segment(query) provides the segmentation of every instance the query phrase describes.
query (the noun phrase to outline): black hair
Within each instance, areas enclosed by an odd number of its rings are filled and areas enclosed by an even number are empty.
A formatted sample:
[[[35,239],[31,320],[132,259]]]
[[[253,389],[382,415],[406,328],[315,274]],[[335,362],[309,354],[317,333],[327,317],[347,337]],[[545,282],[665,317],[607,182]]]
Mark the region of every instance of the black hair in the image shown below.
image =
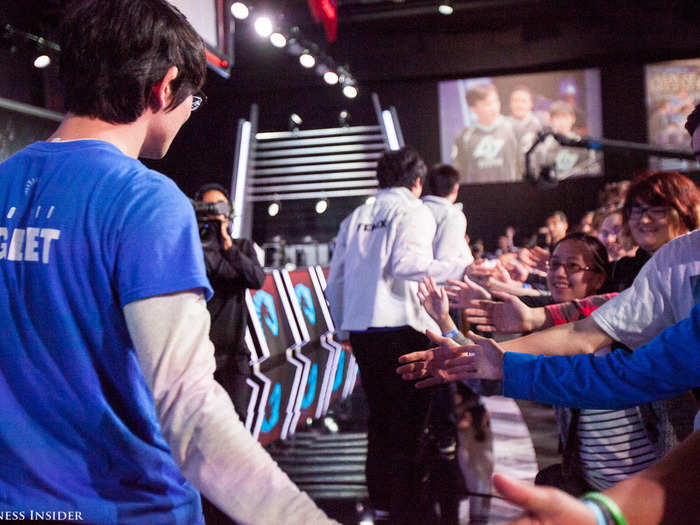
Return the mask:
[[[164,0],[74,0],[66,8],[61,29],[60,78],[65,99],[66,110],[77,115],[93,117],[112,123],[129,123],[134,121],[153,103],[152,90],[173,65],[179,70],[177,76],[172,82],[172,99],[166,110],[174,109],[191,94],[199,90],[204,81],[206,70],[205,46],[202,40],[181,12]]]
[[[459,180],[459,172],[453,166],[446,164],[438,164],[431,167],[428,172],[425,181],[425,187],[428,194],[441,197],[445,197],[451,194],[455,185]]]
[[[221,192],[225,196],[227,200],[230,200],[229,192],[224,186],[218,183],[212,182],[203,185],[195,192],[194,196],[194,200],[201,201],[205,193],[209,191],[215,190]]]
[[[550,214],[547,218],[548,219],[553,217],[557,217],[558,218],[563,222],[568,224],[568,219],[566,215],[563,211],[559,210],[557,210]]]
[[[700,124],[700,104],[697,104],[694,109],[688,116],[685,125],[685,127],[689,134],[692,136]]]
[[[560,244],[566,241],[576,241],[585,244],[591,256],[593,257],[594,265],[599,273],[603,273],[606,277],[606,282],[611,273],[611,266],[608,257],[607,250],[600,240],[592,236],[582,232],[576,232],[567,235],[556,243],[552,249],[552,255]]]
[[[478,102],[485,99],[492,93],[498,94],[496,87],[492,84],[485,83],[483,84],[479,84],[473,87],[467,91],[465,96],[468,106],[472,107]]]
[[[409,147],[404,147],[400,149],[392,151],[386,151],[378,161],[376,175],[380,188],[399,187],[406,187],[410,189],[414,186],[416,179],[420,179],[423,184],[427,171],[427,167],[417,151]]]

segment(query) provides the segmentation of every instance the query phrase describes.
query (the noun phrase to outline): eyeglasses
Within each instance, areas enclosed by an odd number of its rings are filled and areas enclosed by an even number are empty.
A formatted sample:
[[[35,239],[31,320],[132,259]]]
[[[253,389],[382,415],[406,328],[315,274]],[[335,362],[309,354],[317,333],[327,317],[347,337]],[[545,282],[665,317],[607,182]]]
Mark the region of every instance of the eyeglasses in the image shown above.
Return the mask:
[[[191,109],[192,113],[202,106],[208,99],[204,92],[200,90],[198,93],[193,95]]]
[[[557,271],[560,267],[564,267],[564,269],[567,275],[571,275],[577,273],[585,271],[593,271],[597,270],[593,267],[587,266],[582,266],[578,263],[572,262],[565,263],[557,260],[550,260],[546,264],[547,269],[553,272]]]
[[[640,219],[646,214],[649,218],[657,220],[665,218],[667,214],[669,207],[667,206],[633,206],[629,208],[629,219],[636,220]]]

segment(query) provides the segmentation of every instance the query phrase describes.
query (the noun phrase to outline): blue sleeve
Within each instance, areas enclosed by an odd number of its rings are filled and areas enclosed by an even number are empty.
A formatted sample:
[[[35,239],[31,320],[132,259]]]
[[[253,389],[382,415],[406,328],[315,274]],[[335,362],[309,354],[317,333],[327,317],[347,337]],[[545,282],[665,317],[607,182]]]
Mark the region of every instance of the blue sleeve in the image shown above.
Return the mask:
[[[700,385],[700,304],[696,304],[687,319],[667,328],[650,342],[631,353],[620,350],[598,357],[589,354],[572,356],[538,356],[508,352],[503,356],[504,396],[575,408],[606,409],[619,409],[675,396]]]
[[[121,307],[133,301],[164,294],[200,288],[208,300],[213,293],[206,275],[202,248],[193,209],[189,201],[173,182],[161,175],[152,172],[133,181],[126,192],[120,196],[122,213],[115,270],[116,284]]]

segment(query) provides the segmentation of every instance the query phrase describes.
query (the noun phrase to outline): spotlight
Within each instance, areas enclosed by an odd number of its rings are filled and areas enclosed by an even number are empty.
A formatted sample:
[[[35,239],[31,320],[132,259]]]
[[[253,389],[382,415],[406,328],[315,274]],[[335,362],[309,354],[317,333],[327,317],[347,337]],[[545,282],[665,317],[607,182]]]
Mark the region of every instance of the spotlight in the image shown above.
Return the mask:
[[[316,60],[314,56],[307,51],[304,51],[299,57],[299,61],[302,66],[306,68],[312,68],[316,64]]]
[[[292,113],[289,118],[288,122],[289,130],[293,132],[298,132],[300,127],[303,122],[303,120],[298,114],[294,113]]]
[[[326,199],[322,199],[318,201],[317,201],[315,206],[315,210],[317,214],[323,214],[328,208],[328,202]]]
[[[233,16],[241,21],[249,17],[250,11],[247,5],[242,2],[235,2],[231,5],[230,9]]]
[[[48,55],[44,54],[39,54],[34,60],[33,64],[35,68],[41,69],[45,68],[51,64],[51,59]]]
[[[261,16],[255,20],[254,27],[256,32],[262,37],[266,38],[270,36],[273,30],[273,27],[271,19],[265,16]]]
[[[450,15],[453,13],[454,9],[452,4],[452,0],[440,0],[439,3],[438,8],[438,12],[443,15]]]
[[[275,32],[270,35],[270,41],[273,46],[279,48],[284,48],[287,43],[287,39],[283,34],[278,32]]]
[[[346,84],[343,88],[343,94],[348,98],[354,99],[358,95],[358,91],[355,85],[351,84]]]
[[[342,110],[339,114],[338,118],[339,122],[340,127],[349,127],[350,125],[351,116],[347,110]]]
[[[268,207],[268,215],[272,217],[277,216],[281,208],[281,206],[279,202],[272,202]]]
[[[339,77],[337,73],[333,71],[328,71],[324,73],[323,78],[326,83],[330,85],[334,85],[338,83],[339,79]]]

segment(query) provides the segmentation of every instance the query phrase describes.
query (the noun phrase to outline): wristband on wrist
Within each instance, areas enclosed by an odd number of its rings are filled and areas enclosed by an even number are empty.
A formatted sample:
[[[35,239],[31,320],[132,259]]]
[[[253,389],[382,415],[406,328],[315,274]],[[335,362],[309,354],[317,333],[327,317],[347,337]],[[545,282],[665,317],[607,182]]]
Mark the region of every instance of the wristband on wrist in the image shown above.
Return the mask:
[[[460,332],[456,329],[458,328],[453,328],[453,329],[446,333],[442,333],[443,337],[447,337],[452,339]]]
[[[582,500],[585,505],[593,512],[596,521],[596,525],[610,525],[603,511],[597,502],[590,500]]]
[[[620,508],[615,501],[603,493],[595,492],[590,492],[585,494],[582,498],[584,501],[588,500],[594,502],[608,514],[611,519],[610,523],[616,525],[628,525],[628,524]]]

